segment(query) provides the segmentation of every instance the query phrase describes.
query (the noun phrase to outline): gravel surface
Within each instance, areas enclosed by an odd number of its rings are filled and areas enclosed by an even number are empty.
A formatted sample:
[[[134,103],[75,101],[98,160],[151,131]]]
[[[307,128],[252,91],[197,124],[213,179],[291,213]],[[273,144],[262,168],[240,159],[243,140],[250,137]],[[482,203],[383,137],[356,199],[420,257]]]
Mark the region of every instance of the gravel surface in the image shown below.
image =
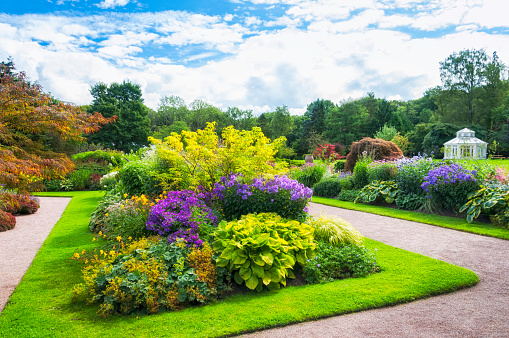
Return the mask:
[[[470,269],[478,275],[480,280],[476,286],[457,292],[393,307],[372,310],[258,332],[243,336],[248,337],[477,337],[509,337],[509,241],[477,235],[429,225],[311,203],[310,214],[336,215],[352,223],[364,236],[390,245],[438,259]]]
[[[52,197],[39,197],[40,203],[40,209],[35,213],[30,215],[16,216],[16,225],[14,229],[0,233],[0,313],[4,308],[9,298],[30,266],[36,254],[69,203],[70,198]]]

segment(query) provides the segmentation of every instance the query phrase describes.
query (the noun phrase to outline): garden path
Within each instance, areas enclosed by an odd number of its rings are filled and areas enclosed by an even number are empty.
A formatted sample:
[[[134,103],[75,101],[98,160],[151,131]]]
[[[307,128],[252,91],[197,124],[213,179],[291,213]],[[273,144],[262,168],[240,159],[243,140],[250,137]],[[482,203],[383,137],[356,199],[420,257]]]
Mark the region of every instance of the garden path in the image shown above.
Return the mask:
[[[349,221],[366,237],[397,247],[441,260],[470,269],[478,275],[480,280],[476,286],[450,294],[442,295],[397,306],[360,312],[253,333],[244,337],[429,337],[509,337],[509,269],[508,257],[509,251],[509,241],[467,233],[429,225],[311,203],[310,214],[334,215]]]
[[[53,197],[39,197],[40,203],[40,209],[35,213],[30,215],[16,216],[16,225],[14,229],[4,232],[0,232],[0,315],[13,292],[30,266],[38,251],[56,223],[60,218],[71,198]]]

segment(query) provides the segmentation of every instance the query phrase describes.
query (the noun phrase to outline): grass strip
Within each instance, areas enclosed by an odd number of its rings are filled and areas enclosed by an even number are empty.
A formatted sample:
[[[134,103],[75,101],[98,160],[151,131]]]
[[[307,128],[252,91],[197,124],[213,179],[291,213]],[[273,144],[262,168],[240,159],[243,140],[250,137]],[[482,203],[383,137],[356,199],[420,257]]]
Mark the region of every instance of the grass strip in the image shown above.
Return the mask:
[[[346,209],[359,211],[411,221],[428,224],[461,231],[473,233],[486,236],[509,240],[509,229],[502,228],[491,224],[483,223],[476,221],[469,223],[464,219],[424,213],[412,211],[396,209],[387,207],[357,203],[342,201],[336,199],[313,196],[312,202],[341,208]]]
[[[390,246],[366,238],[366,246],[375,251],[382,272],[365,278],[347,279],[325,284],[284,288],[274,292],[250,293],[234,296],[213,304],[190,308],[177,312],[166,312],[148,316],[141,312],[126,316],[114,316],[104,319],[95,314],[99,306],[72,302],[70,291],[74,285],[81,282],[80,264],[69,259],[77,251],[94,249],[94,243],[87,227],[89,216],[102,194],[95,192],[74,192],[67,194],[58,193],[51,196],[74,196],[65,212],[47,239],[0,317],[0,337],[155,337],[160,336],[183,337],[210,337],[231,335],[348,313],[398,304],[475,285],[479,278],[470,270]]]

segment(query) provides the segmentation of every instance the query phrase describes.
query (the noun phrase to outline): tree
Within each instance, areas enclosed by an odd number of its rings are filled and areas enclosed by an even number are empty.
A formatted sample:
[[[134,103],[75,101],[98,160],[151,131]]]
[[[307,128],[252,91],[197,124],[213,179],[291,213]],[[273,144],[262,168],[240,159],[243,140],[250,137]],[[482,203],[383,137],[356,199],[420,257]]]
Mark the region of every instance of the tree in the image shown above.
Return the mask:
[[[242,110],[236,107],[229,107],[225,113],[228,121],[227,125],[233,125],[235,129],[240,130],[250,130],[257,125],[257,119],[253,115],[252,110]]]
[[[103,146],[127,152],[148,145],[148,137],[150,134],[150,121],[148,117],[148,111],[143,102],[140,85],[125,81],[121,84],[113,83],[109,86],[103,83],[99,83],[93,86],[90,91],[94,99],[89,112],[98,112],[107,117],[117,116],[116,123],[109,124],[103,128],[98,132],[87,137],[90,142],[102,144]]]
[[[471,125],[474,121],[474,102],[476,98],[475,91],[479,88],[486,84],[486,69],[489,59],[484,50],[467,49],[460,52],[451,54],[446,60],[440,63],[440,75],[443,86],[446,90],[460,93],[465,98],[468,109],[468,120]]]
[[[164,126],[168,126],[173,124],[177,121],[185,121],[189,119],[189,110],[186,105],[184,100],[178,96],[171,95],[173,96],[166,96],[161,99],[157,109],[157,111],[153,111],[149,112],[149,117],[151,121],[151,127],[153,131],[157,131]]]
[[[218,131],[226,127],[227,123],[227,118],[226,114],[216,107],[201,100],[194,100],[190,105],[191,110],[187,120],[187,124],[191,129],[193,131],[202,130],[207,127],[207,123],[216,122]]]
[[[56,101],[42,91],[42,87],[37,84],[30,84],[24,72],[14,73],[14,64],[8,71],[4,63],[0,67],[2,75],[0,79],[0,183],[10,189],[14,189],[22,192],[27,192],[41,188],[36,184],[42,179],[57,178],[73,170],[73,163],[65,154],[52,151],[47,147],[39,136],[50,133],[64,140],[84,141],[83,135],[99,130],[100,126],[114,121],[114,117],[105,118],[100,114],[88,114],[82,111],[79,107]]]

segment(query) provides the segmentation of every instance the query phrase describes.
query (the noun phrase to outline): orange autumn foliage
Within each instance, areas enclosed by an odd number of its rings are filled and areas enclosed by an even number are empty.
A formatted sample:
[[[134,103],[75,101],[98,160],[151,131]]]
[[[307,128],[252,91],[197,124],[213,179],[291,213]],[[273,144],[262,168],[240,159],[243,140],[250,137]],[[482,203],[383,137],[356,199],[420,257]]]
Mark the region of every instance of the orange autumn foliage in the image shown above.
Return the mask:
[[[98,113],[92,115],[82,111],[76,106],[55,101],[49,94],[43,93],[41,85],[29,83],[24,72],[14,74],[11,70],[6,71],[4,64],[0,64],[0,116],[0,183],[7,188],[23,192],[37,190],[36,183],[44,178],[56,178],[72,171],[74,167],[72,161],[64,154],[51,151],[43,143],[40,136],[52,133],[64,140],[80,141],[84,139],[83,135],[97,131],[101,125],[113,122],[114,118],[107,119]]]

